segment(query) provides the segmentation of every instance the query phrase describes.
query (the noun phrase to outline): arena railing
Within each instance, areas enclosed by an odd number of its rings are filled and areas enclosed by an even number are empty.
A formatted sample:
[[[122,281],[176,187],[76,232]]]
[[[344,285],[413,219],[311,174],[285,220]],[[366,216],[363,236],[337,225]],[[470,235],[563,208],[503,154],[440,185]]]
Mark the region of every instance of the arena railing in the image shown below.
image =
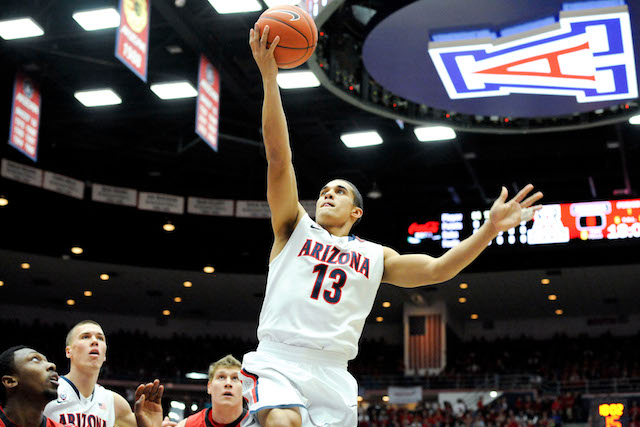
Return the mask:
[[[426,377],[416,376],[382,375],[378,376],[362,375],[358,376],[360,388],[371,390],[375,389],[380,390],[385,389],[390,386],[420,386],[428,390],[518,390],[538,390],[544,394],[564,394],[568,392],[597,394],[602,393],[623,393],[640,391],[640,377],[631,378],[587,379],[561,381],[547,380],[536,374],[482,374],[480,375],[463,375]]]

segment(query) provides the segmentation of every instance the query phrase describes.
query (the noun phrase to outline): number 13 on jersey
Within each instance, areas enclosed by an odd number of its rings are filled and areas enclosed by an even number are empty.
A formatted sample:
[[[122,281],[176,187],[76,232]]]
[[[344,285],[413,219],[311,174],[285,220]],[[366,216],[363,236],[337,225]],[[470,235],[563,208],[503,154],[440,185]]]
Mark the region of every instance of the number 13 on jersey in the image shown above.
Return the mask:
[[[339,302],[342,294],[342,289],[346,282],[347,274],[342,268],[335,268],[329,273],[328,278],[335,280],[331,284],[331,290],[326,290],[321,294],[326,302],[331,304],[335,304]],[[327,264],[318,264],[313,268],[313,273],[317,273],[317,275],[313,289],[310,296],[313,299],[318,300],[325,278],[327,274],[328,266]]]

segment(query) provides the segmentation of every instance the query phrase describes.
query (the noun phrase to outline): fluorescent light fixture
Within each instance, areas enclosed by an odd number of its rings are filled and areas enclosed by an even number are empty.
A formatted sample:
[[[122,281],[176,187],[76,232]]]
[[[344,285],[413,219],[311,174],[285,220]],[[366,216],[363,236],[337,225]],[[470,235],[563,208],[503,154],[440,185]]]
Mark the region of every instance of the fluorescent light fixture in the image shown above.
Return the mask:
[[[190,372],[185,375],[187,377],[185,378],[196,380],[206,380],[208,379],[208,375],[205,373],[194,372]]]
[[[456,138],[456,133],[452,128],[441,126],[435,126],[431,127],[423,127],[415,128],[414,132],[418,140],[422,142],[433,141],[450,140]]]
[[[34,21],[29,17],[11,20],[0,21],[0,37],[6,40],[10,40],[24,38],[42,36],[44,33],[43,29]]]
[[[170,99],[189,98],[197,96],[197,91],[188,81],[181,81],[179,82],[163,83],[151,85],[151,90],[160,98],[164,100]]]
[[[256,0],[209,0],[209,2],[219,14],[239,13],[246,12],[252,12],[262,10],[261,4]]]
[[[349,148],[355,148],[376,145],[382,144],[383,141],[380,135],[375,131],[367,131],[365,132],[361,132],[345,134],[341,135],[341,139],[344,144]]]
[[[633,125],[640,125],[640,115],[635,115],[637,116],[634,116],[629,119],[629,123]]]
[[[120,14],[113,8],[106,8],[108,9],[89,10],[87,11],[77,12],[72,15],[73,19],[86,31],[92,31],[109,28],[114,28],[120,26]]]
[[[79,100],[84,106],[88,107],[92,107],[121,104],[122,102],[121,98],[111,89],[96,89],[98,90],[82,91],[74,93],[75,98]]]
[[[291,5],[298,6],[301,1],[299,0],[264,0],[264,1],[269,8],[282,5]]]
[[[291,72],[282,72],[277,74],[277,82],[281,89],[293,89],[315,87],[320,86],[320,82],[311,71],[295,71]]]

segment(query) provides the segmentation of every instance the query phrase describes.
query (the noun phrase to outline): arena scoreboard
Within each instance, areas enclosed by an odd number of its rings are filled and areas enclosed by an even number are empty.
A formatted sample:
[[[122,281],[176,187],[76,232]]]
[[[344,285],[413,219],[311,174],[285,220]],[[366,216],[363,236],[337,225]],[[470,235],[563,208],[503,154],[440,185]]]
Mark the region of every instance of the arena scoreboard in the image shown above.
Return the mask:
[[[591,401],[591,425],[594,427],[627,427],[629,424],[629,420],[627,404],[627,400],[623,398],[621,399],[595,399]]]
[[[532,221],[522,222],[517,226],[499,234],[490,244],[500,246],[508,245],[523,246],[560,244],[578,240],[584,242],[629,239],[640,239],[640,199],[599,201],[553,204],[545,205],[535,213]],[[407,242],[416,246],[424,241],[438,241],[443,248],[453,248],[463,239],[476,232],[484,222],[489,221],[489,210],[476,210],[469,212],[454,212],[442,213],[438,219],[429,219],[409,224]]]

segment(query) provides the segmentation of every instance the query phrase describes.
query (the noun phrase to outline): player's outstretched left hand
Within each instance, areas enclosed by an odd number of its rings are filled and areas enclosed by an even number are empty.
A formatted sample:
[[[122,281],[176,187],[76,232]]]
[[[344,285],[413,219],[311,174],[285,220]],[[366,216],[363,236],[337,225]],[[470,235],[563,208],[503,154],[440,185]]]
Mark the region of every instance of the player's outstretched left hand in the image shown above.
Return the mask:
[[[490,221],[498,232],[505,231],[516,226],[523,221],[528,221],[533,218],[534,212],[542,208],[541,205],[531,206],[543,197],[543,193],[539,191],[525,199],[525,198],[534,188],[532,184],[529,184],[521,190],[511,200],[507,202],[508,193],[507,189],[503,186],[500,196],[494,202],[490,211]]]
[[[138,427],[161,427],[163,418],[162,413],[161,399],[164,389],[157,378],[153,383],[141,384],[138,387],[135,394],[135,402],[134,411]]]

